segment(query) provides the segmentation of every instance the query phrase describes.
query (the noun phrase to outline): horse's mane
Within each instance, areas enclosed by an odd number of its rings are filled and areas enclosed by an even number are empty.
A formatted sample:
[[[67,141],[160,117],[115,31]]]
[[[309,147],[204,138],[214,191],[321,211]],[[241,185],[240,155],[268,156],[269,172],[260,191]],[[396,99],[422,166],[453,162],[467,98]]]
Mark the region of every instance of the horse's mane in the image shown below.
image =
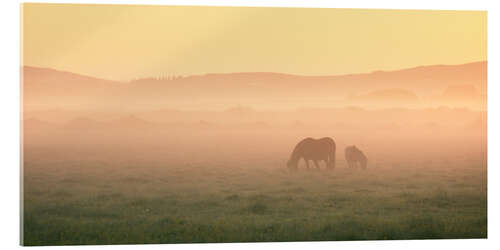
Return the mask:
[[[301,146],[305,141],[310,140],[314,140],[314,139],[309,137],[307,138],[306,138],[301,141],[297,144],[296,145],[293,150],[291,155],[290,160],[294,160],[296,159],[298,154],[300,153],[298,152]]]

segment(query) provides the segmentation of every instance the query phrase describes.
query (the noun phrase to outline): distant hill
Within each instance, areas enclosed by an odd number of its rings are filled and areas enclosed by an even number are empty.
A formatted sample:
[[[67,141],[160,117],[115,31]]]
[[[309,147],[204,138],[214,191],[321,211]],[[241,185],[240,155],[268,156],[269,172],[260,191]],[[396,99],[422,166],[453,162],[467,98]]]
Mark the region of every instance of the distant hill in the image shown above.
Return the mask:
[[[136,129],[145,129],[157,126],[157,124],[155,124],[140,118],[134,115],[129,115],[122,117],[118,118],[106,123],[106,126],[112,128],[117,128]]]
[[[486,93],[481,94],[477,87],[473,85],[450,85],[442,93],[435,96],[431,97],[431,102],[436,103],[445,103],[452,106],[460,106],[473,108],[478,109],[487,109],[487,97]]]
[[[90,83],[94,82],[95,83],[110,83],[116,81],[105,80],[93,77],[83,75],[64,71],[54,70],[56,69],[33,67],[27,66],[22,67],[24,79],[29,82],[25,83],[36,83],[34,82],[30,82],[31,80],[35,80],[47,83],[51,83],[51,80],[60,80],[72,82],[82,82],[84,81]]]
[[[153,78],[146,78],[128,82],[120,82],[107,80],[61,71],[23,66],[24,86],[24,104],[26,109],[35,110],[59,108],[72,109],[129,109],[140,110],[149,109],[153,106],[159,109],[193,105],[205,108],[209,105],[219,105],[226,108],[239,104],[254,106],[263,103],[262,105],[279,105],[302,104],[317,102],[341,105],[346,98],[383,89],[404,89],[419,97],[440,94],[450,86],[468,85],[474,87],[481,96],[485,95],[487,86],[487,62],[477,62],[459,65],[440,65],[424,66],[394,71],[376,71],[371,73],[328,76],[304,76],[266,72],[229,73],[225,74],[209,74],[157,79]],[[396,98],[412,98],[409,94],[405,97],[397,94]]]
[[[24,132],[25,131],[36,130],[42,130],[56,128],[57,126],[49,122],[43,121],[42,120],[35,118],[31,117],[29,118],[23,119],[22,123]]]
[[[102,98],[109,98],[119,85],[119,82],[101,79],[68,72],[44,68],[39,68],[26,66],[22,68],[23,80],[23,94],[24,108],[28,110],[33,109],[42,109],[65,108],[84,108],[105,102]]]
[[[63,128],[68,129],[86,130],[91,129],[95,129],[100,127],[100,124],[97,122],[89,118],[85,117],[78,117],[71,120],[63,126]]]
[[[160,82],[163,89],[181,84],[187,89],[189,85],[194,93],[198,90],[206,90],[210,93],[216,91],[243,89],[248,93],[257,92],[263,89],[265,93],[283,91],[287,93],[294,93],[298,91],[306,93],[312,92],[319,93],[323,91],[334,91],[329,94],[340,92],[365,92],[377,89],[392,88],[404,88],[419,94],[426,93],[433,91],[440,92],[450,84],[459,85],[471,84],[477,87],[479,91],[485,91],[487,71],[487,62],[477,62],[459,65],[441,65],[423,66],[393,71],[375,71],[371,73],[327,76],[304,76],[266,72],[255,72],[199,75],[183,77],[170,80],[150,79],[130,83],[142,86],[153,86],[158,87]]]
[[[450,85],[452,86],[448,86],[442,95],[442,98],[450,100],[476,100],[481,98],[481,96],[479,92],[475,86],[471,85]]]
[[[88,76],[45,68],[41,68],[26,66],[22,68],[24,89],[24,93],[30,95],[34,91],[40,91],[49,90],[56,93],[76,94],[81,91],[94,93],[101,89],[112,87],[119,82],[96,78]]]
[[[144,129],[153,128],[159,126],[159,124],[152,123],[148,121],[144,120],[133,115],[127,115],[129,116],[124,116],[114,119],[107,121],[103,121],[99,122],[87,117],[77,117],[65,123],[62,128],[66,129],[79,130],[106,129]]]
[[[366,94],[358,95],[351,98],[351,101],[365,103],[374,103],[388,105],[396,106],[401,105],[411,105],[418,104],[419,100],[416,94],[411,91],[403,89],[384,89],[372,91]]]

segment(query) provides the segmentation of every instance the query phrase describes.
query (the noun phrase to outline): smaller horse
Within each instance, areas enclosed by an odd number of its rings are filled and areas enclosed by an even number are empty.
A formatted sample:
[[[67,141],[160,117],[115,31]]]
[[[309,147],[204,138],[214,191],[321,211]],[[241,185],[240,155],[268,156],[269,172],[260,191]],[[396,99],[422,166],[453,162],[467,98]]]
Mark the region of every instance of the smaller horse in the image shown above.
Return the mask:
[[[367,158],[362,151],[357,148],[357,147],[353,145],[345,148],[345,158],[348,164],[349,168],[357,168],[359,164],[362,169],[366,169],[367,165]]]
[[[335,169],[335,157],[336,145],[333,139],[326,137],[320,139],[306,138],[301,141],[296,145],[288,162],[287,165],[289,169],[294,170],[298,168],[298,162],[302,157],[306,163],[308,170],[309,168],[309,160],[312,160],[317,168],[320,169],[317,161],[324,161],[328,169]]]

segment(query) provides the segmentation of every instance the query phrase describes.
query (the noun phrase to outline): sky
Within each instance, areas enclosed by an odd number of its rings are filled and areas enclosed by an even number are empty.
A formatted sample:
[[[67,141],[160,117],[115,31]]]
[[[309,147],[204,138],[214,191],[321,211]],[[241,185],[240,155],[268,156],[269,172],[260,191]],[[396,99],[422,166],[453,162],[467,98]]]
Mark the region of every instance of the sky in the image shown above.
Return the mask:
[[[107,79],[124,80],[153,76],[243,72],[277,72],[304,75],[334,75],[371,72],[378,70],[394,70],[425,65],[444,64],[459,64],[487,60],[487,11],[387,10],[349,9],[222,7],[111,5],[54,4],[26,3],[21,6],[22,22],[22,65],[58,69]]]

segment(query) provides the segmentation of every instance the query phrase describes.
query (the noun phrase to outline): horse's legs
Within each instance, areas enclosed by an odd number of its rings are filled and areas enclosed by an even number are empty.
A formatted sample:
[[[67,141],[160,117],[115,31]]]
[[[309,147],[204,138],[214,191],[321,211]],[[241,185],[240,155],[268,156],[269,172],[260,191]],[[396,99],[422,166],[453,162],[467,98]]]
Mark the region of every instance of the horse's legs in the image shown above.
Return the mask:
[[[319,170],[320,168],[318,164],[317,160],[313,160],[314,163],[317,169]]]
[[[309,160],[304,158],[305,164],[306,162],[307,169],[309,169]]]

